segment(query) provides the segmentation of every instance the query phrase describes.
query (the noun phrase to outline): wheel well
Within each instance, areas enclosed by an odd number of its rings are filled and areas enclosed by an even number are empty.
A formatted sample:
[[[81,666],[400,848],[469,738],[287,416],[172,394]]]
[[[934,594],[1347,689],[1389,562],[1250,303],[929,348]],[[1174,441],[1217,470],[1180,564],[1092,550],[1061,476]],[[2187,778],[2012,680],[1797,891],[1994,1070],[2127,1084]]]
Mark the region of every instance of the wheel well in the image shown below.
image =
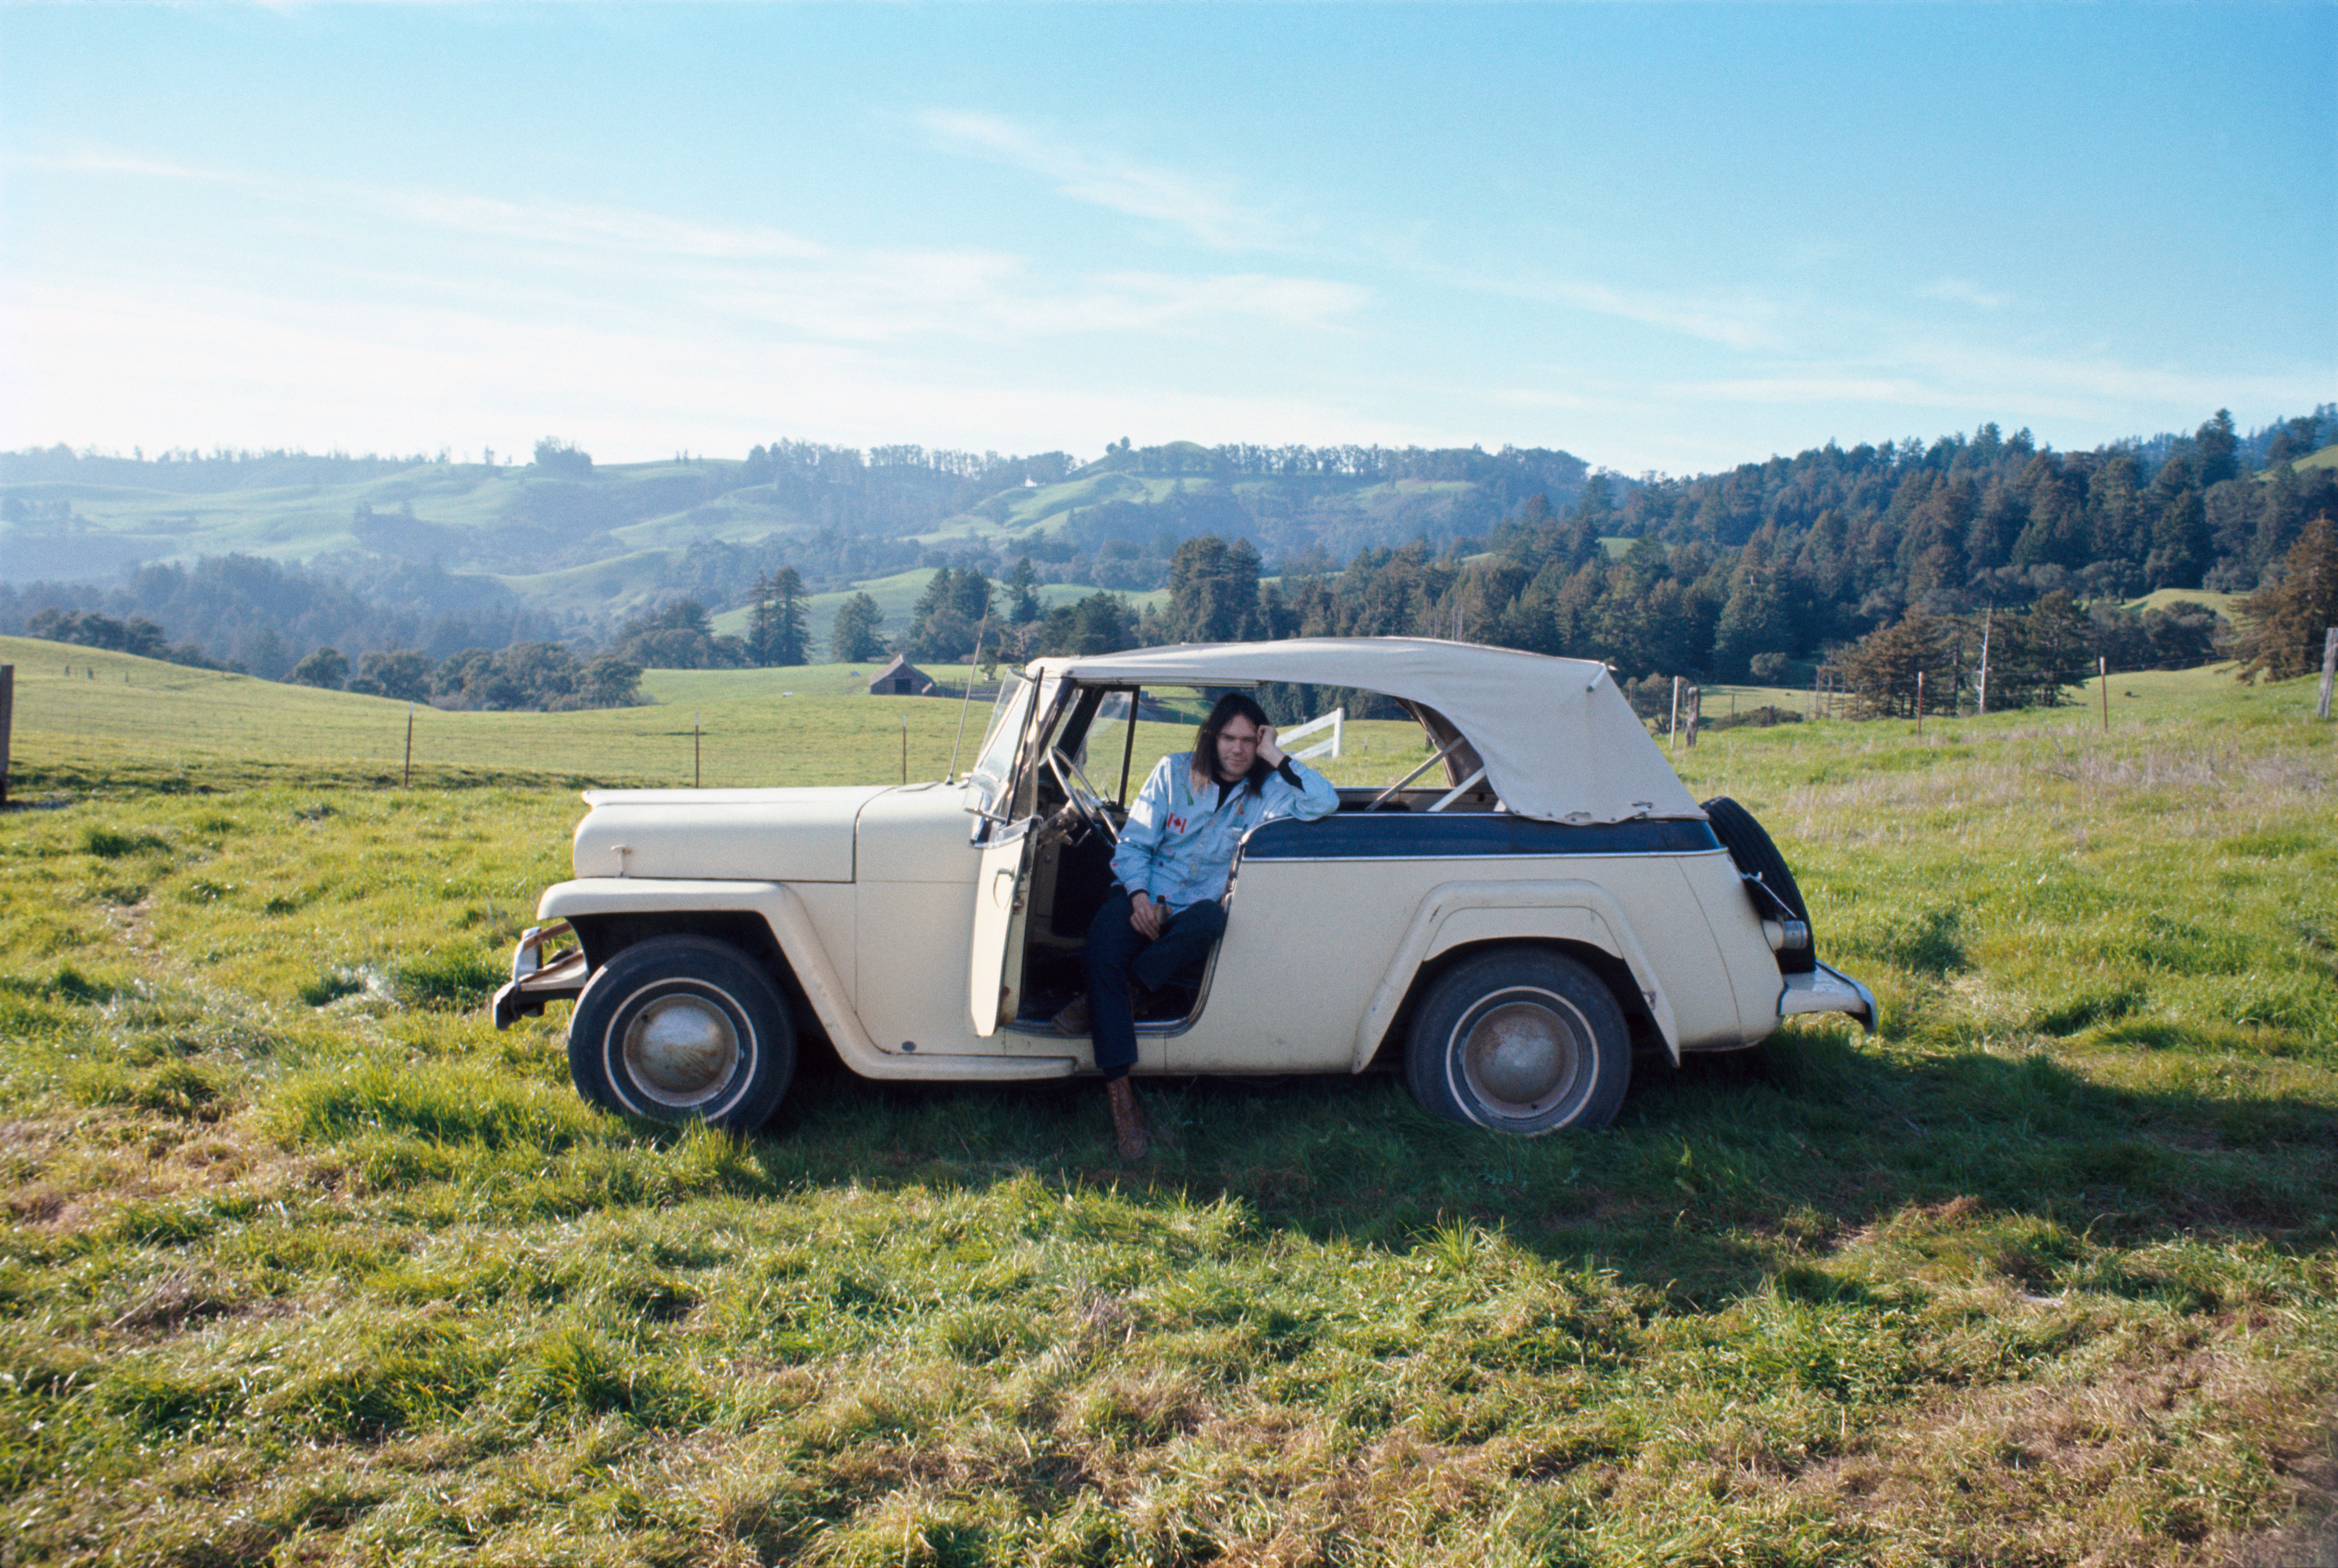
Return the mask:
[[[1502,937],[1459,945],[1420,965],[1376,1051],[1370,1070],[1400,1070],[1405,1043],[1420,1001],[1441,975],[1458,964],[1493,950],[1521,947],[1540,949],[1572,958],[1591,971],[1609,991],[1626,1019],[1634,1052],[1665,1049],[1661,1031],[1627,965],[1618,957],[1591,945],[1553,938]]]
[[[722,941],[741,950],[770,974],[786,1003],[798,1038],[800,1057],[804,1045],[815,1044],[832,1055],[834,1048],[767,921],[754,911],[679,911],[667,913],[624,913],[574,916],[569,920],[585,951],[589,971],[596,972],[625,947],[660,936],[693,936]]]

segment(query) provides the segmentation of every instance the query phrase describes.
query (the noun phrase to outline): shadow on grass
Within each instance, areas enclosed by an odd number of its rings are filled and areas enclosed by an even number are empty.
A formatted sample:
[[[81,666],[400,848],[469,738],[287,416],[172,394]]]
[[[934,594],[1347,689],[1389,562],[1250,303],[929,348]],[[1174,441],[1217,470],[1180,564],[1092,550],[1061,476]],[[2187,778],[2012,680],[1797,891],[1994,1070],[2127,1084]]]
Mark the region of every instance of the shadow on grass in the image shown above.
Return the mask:
[[[1880,1221],[1925,1208],[2002,1217],[2021,1233],[1991,1265],[2020,1286],[2045,1284],[2058,1235],[2129,1245],[2176,1238],[2268,1240],[2285,1247],[2326,1243],[2338,1210],[2338,1109],[2324,1103],[2119,1089],[2088,1081],[2041,1052],[1904,1058],[1871,1050],[1839,1033],[1784,1032],[1756,1050],[1671,1065],[1643,1057],[1622,1116],[1611,1129],[1519,1141],[1429,1118],[1392,1077],[1303,1078],[1256,1086],[1227,1079],[1152,1080],[1142,1091],[1157,1134],[1153,1158],[1132,1168],[1115,1160],[1102,1092],[1094,1081],[993,1087],[879,1085],[830,1066],[809,1073],[755,1145],[761,1167],[788,1184],[977,1186],[1027,1173],[1054,1183],[1247,1205],[1263,1225],[1380,1247],[1409,1248],[1454,1220],[1501,1228],[1513,1243],[1557,1260],[1587,1261],[1699,1306],[1741,1293]]]

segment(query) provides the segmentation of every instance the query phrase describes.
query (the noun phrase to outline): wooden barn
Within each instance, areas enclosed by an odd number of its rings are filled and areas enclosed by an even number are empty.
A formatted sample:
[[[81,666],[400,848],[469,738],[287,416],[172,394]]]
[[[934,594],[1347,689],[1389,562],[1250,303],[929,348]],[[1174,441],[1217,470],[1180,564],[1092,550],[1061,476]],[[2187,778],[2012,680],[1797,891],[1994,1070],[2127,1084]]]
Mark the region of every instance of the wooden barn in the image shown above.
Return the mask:
[[[871,695],[930,695],[936,691],[936,682],[908,662],[905,656],[897,654],[890,662],[870,678],[868,690]]]

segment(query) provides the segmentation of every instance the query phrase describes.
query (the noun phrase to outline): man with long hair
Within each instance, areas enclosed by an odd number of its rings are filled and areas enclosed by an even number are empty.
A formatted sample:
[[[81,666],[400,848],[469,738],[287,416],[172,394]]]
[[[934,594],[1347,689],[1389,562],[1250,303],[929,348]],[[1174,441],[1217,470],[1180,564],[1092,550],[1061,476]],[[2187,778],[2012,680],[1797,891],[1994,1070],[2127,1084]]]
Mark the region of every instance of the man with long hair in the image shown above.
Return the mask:
[[[1231,692],[1221,698],[1198,732],[1194,751],[1164,757],[1132,803],[1112,864],[1115,884],[1090,926],[1084,953],[1088,991],[1057,1022],[1069,1034],[1089,1026],[1096,1065],[1105,1075],[1120,1155],[1126,1161],[1144,1158],[1150,1140],[1127,1077],[1136,1057],[1134,985],[1157,989],[1208,952],[1226,927],[1223,897],[1243,835],[1267,820],[1285,817],[1313,821],[1338,810],[1338,794],[1329,782],[1283,752],[1264,710],[1245,692]]]

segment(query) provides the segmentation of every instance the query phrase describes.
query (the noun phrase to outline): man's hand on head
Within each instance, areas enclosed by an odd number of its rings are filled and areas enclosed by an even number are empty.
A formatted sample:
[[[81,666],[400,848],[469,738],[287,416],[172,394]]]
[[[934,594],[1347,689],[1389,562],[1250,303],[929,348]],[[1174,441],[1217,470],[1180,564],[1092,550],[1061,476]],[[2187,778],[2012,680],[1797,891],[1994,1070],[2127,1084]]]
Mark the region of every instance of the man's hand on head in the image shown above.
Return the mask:
[[[1279,768],[1288,755],[1279,745],[1277,727],[1270,723],[1261,728],[1258,736],[1258,755],[1271,768]]]

